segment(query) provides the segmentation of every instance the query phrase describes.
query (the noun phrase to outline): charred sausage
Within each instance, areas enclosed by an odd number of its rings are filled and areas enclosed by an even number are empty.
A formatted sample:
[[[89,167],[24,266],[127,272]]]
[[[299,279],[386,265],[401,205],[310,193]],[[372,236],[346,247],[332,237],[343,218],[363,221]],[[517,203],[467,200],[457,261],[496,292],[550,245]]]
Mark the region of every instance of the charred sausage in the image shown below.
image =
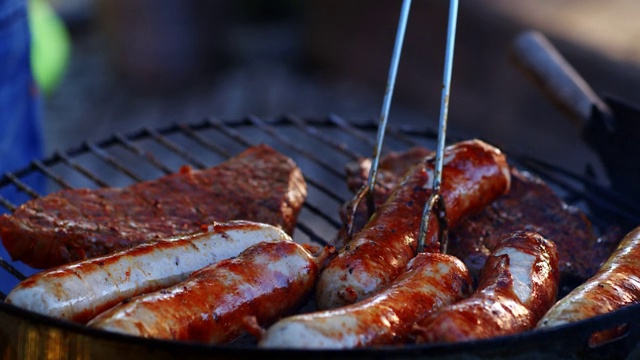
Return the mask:
[[[397,343],[407,337],[413,324],[441,307],[469,296],[472,280],[467,269],[462,262],[453,256],[437,253],[421,253],[409,262],[404,273],[395,279],[390,285],[363,301],[340,308],[298,315],[282,319],[268,329],[258,344],[262,348],[277,348],[338,349]]]
[[[549,327],[574,322],[614,311],[624,306],[638,302],[640,298],[640,226],[625,236],[616,249],[593,277],[577,287],[553,306],[536,325],[540,328]],[[610,336],[615,336],[616,331],[608,332],[595,333],[591,341],[597,343],[604,341]]]
[[[199,270],[187,280],[169,288],[140,296],[109,310],[90,321],[88,325],[100,329],[145,337],[213,343],[224,343],[232,341],[245,332],[245,318],[252,317],[263,327],[283,315],[296,310],[311,293],[321,264],[330,251],[326,249],[319,257],[313,257],[303,246],[293,242],[265,242],[251,246],[235,258],[226,260]]]
[[[428,157],[409,171],[392,193],[389,198],[375,213],[367,224],[339,253],[322,272],[317,286],[316,299],[319,309],[329,309],[353,303],[364,298],[383,287],[399,274],[416,252],[417,241],[423,208],[431,192],[435,157]],[[444,202],[450,227],[454,227],[463,216],[480,210],[508,190],[510,183],[510,173],[505,157],[498,149],[478,140],[459,142],[446,148],[442,177],[441,192]],[[435,237],[435,231],[427,235],[427,251],[439,252],[439,245]],[[436,230],[437,226],[429,226],[429,229]]]
[[[245,221],[233,221],[226,223],[216,223],[204,232],[165,241],[140,245],[118,253],[65,265],[36,274],[18,284],[7,296],[6,302],[39,313],[59,318],[85,323],[96,315],[130,297],[172,285],[187,278],[192,272],[218,261],[235,256],[251,245],[264,241],[291,241],[290,237],[279,228],[269,225]]]
[[[537,322],[555,302],[559,281],[558,258],[554,243],[535,233],[529,232],[515,232],[502,239],[489,257],[481,272],[480,282],[477,291],[469,298],[447,307],[416,325],[413,333],[418,343],[427,342],[452,342],[473,340],[513,334],[534,328]]]

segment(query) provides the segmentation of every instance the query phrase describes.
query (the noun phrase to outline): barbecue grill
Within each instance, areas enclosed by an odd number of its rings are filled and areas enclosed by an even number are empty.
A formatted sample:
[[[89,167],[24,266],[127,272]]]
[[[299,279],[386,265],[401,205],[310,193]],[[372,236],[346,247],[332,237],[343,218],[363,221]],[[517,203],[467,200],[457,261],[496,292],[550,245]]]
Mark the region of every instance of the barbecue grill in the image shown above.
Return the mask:
[[[308,197],[299,217],[293,240],[303,243],[327,244],[334,238],[341,224],[338,213],[339,206],[353,196],[345,185],[343,169],[346,163],[369,154],[374,145],[377,122],[371,120],[347,121],[337,116],[318,118],[304,118],[288,116],[268,120],[250,116],[242,119],[228,120],[208,118],[196,123],[180,123],[157,129],[146,128],[129,134],[117,133],[99,142],[87,142],[39,161],[34,161],[26,168],[0,177],[0,211],[9,212],[28,199],[66,188],[115,186],[119,187],[169,174],[188,164],[196,168],[206,168],[217,164],[250,146],[265,143],[292,158],[302,170],[308,185]],[[29,312],[0,302],[0,347],[6,358],[111,358],[125,354],[129,357],[143,356],[161,359],[178,357],[203,358],[255,358],[259,356],[292,356],[310,358],[410,358],[427,357],[440,359],[483,358],[582,358],[589,359],[638,357],[640,352],[636,345],[640,337],[640,305],[632,305],[610,314],[555,328],[531,331],[512,336],[463,343],[409,346],[397,346],[339,351],[264,350],[255,347],[250,339],[223,346],[145,339],[101,331]],[[512,165],[522,170],[529,171],[545,180],[564,201],[580,208],[588,215],[597,229],[603,232],[615,226],[625,232],[640,224],[640,208],[621,196],[587,178],[576,175],[512,149],[504,149]],[[435,149],[437,130],[428,128],[388,126],[383,154],[392,150],[403,150],[417,145]],[[20,263],[11,261],[4,250],[0,249],[0,301],[21,280],[36,271]],[[589,346],[589,338],[593,332],[626,325],[627,331],[621,337],[596,347]],[[48,184],[45,193],[40,193],[26,184],[37,178],[44,178]],[[462,140],[449,135],[450,142]]]

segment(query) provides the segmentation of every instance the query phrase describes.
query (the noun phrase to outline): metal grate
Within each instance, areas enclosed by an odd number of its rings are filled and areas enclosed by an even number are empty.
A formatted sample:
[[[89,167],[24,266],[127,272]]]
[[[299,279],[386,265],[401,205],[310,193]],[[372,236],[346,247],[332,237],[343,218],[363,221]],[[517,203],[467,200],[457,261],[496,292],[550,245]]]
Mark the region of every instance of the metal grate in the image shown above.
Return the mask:
[[[264,142],[292,158],[302,170],[308,185],[308,198],[300,214],[294,239],[298,241],[325,244],[333,239],[340,225],[338,207],[352,196],[345,185],[343,168],[346,163],[371,154],[373,149],[377,122],[371,119],[351,123],[335,115],[322,118],[303,118],[288,116],[267,120],[252,116],[237,120],[224,120],[209,118],[197,123],[180,123],[157,129],[145,128],[129,134],[117,134],[98,142],[85,142],[77,147],[56,153],[48,159],[33,162],[27,167],[14,173],[4,174],[0,180],[0,212],[9,212],[29,199],[62,189],[82,187],[93,188],[108,186],[120,187],[141,181],[153,179],[176,171],[185,164],[201,169],[216,165],[250,146]],[[640,209],[637,205],[626,202],[624,198],[590,180],[517,152],[506,149],[511,164],[523,170],[527,170],[541,177],[569,204],[580,207],[600,230],[616,225],[626,230],[631,226],[640,224]],[[393,150],[403,150],[413,146],[435,147],[437,134],[434,129],[389,126],[383,153]],[[21,280],[36,271],[20,263],[10,261],[4,249],[0,247],[0,299],[4,299],[9,290]],[[46,188],[39,190],[30,184],[45,178]],[[462,140],[451,135],[448,140],[452,142]]]

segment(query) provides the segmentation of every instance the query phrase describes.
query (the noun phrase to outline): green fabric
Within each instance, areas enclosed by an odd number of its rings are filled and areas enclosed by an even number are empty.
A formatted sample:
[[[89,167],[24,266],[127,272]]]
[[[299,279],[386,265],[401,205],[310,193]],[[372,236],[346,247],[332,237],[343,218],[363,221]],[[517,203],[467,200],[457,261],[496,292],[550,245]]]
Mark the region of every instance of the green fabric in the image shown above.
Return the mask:
[[[68,34],[64,24],[45,0],[31,0],[29,3],[29,23],[32,36],[31,55],[31,64],[33,75],[39,87],[44,94],[51,94],[63,76],[69,58],[70,50],[70,43]]]

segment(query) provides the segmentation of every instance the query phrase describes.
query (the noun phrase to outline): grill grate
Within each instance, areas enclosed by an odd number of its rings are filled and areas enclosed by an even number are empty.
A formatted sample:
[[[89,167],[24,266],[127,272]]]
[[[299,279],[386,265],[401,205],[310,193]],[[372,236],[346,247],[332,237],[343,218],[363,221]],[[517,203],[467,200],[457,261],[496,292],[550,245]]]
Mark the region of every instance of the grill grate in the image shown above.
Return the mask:
[[[349,122],[337,116],[329,116],[322,118],[302,118],[290,115],[268,120],[252,116],[237,120],[205,119],[197,123],[179,123],[155,130],[147,128],[128,134],[117,133],[100,142],[85,142],[75,148],[55,153],[50,158],[33,162],[24,169],[0,177],[0,213],[13,211],[18,205],[32,198],[66,188],[83,187],[126,186],[135,182],[153,179],[176,171],[185,163],[199,169],[213,166],[250,146],[266,143],[292,158],[302,170],[308,185],[308,198],[300,214],[294,239],[298,241],[325,244],[333,238],[340,224],[338,207],[353,196],[345,186],[343,170],[346,163],[371,154],[378,123],[372,119],[356,122]],[[616,224],[626,230],[631,226],[640,224],[640,210],[637,205],[626,202],[624,198],[590,180],[514,151],[505,150],[512,164],[521,169],[530,171],[545,180],[568,204],[580,207],[601,231]],[[413,146],[435,147],[437,135],[436,130],[388,126],[383,153],[393,150],[403,150]],[[9,290],[21,280],[36,271],[20,263],[11,262],[5,250],[0,246],[0,299],[4,299]],[[40,178],[46,179],[45,191],[30,185]],[[459,138],[449,137],[449,141],[459,141]]]
[[[126,186],[132,183],[156,178],[177,171],[184,163],[201,169],[217,164],[249,146],[266,143],[292,157],[302,169],[309,186],[309,198],[303,209],[298,227],[303,238],[295,240],[324,243],[333,237],[340,224],[337,214],[338,207],[350,197],[343,180],[344,163],[371,154],[377,123],[372,120],[351,123],[337,116],[305,119],[294,116],[285,116],[270,120],[250,116],[233,122],[210,118],[194,124],[179,123],[156,130],[145,128],[127,135],[118,133],[100,142],[84,142],[78,147],[56,153],[48,159],[32,162],[30,166],[14,173],[5,174],[0,180],[0,211],[9,212],[26,200],[65,188],[86,187]],[[562,169],[514,152],[508,152],[510,161],[520,168],[531,171],[546,180],[568,204],[579,206],[590,215],[606,212],[609,218],[591,217],[596,226],[603,229],[615,221],[623,223],[639,223],[640,211],[621,197],[587,179],[568,173]],[[437,135],[436,130],[389,126],[383,152],[406,149],[411,146],[424,146],[433,148]],[[0,254],[0,298],[17,282],[34,271],[9,262],[6,254]],[[28,184],[33,177],[44,176],[47,180],[46,190],[39,192]],[[2,190],[12,187],[16,190],[8,198]],[[452,137],[451,141],[462,140]]]

